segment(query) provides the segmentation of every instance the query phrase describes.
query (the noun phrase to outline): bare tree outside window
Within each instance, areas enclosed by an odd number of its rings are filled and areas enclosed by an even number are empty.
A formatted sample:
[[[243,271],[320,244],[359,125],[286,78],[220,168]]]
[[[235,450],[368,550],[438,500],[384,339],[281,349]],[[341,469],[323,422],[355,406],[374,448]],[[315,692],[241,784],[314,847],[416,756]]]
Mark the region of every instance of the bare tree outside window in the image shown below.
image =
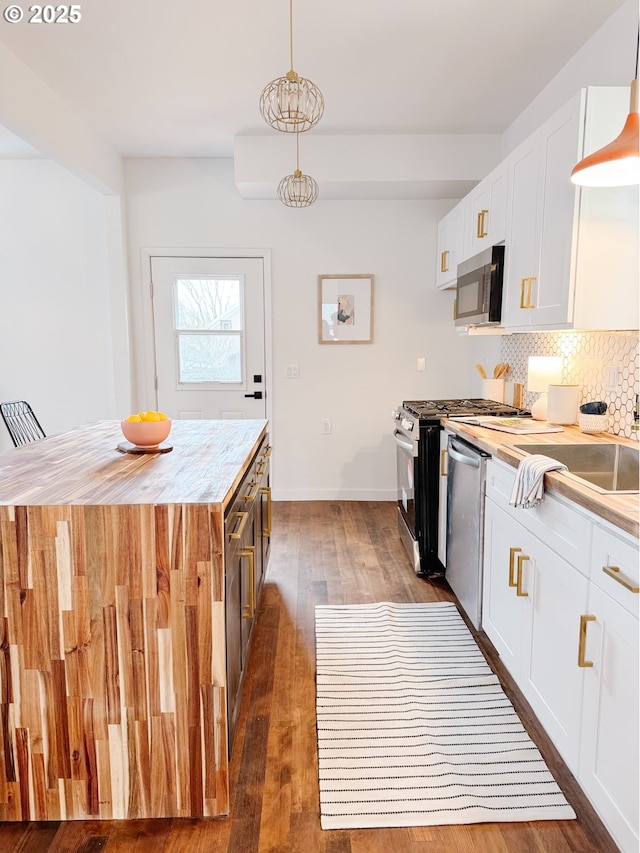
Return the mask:
[[[238,278],[218,279],[176,279],[174,307],[179,367],[178,374],[180,383],[226,382],[241,383],[242,379],[243,294],[241,282]]]

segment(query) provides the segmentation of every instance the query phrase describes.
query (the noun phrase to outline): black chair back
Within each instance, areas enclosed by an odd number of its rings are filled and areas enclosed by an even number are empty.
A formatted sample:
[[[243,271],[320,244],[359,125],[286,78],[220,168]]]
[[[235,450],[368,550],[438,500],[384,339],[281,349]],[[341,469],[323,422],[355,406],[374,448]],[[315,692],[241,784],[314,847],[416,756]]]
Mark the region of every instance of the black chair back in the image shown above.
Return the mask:
[[[14,445],[17,447],[46,437],[43,429],[37,419],[30,405],[24,401],[12,401],[0,403],[0,413],[6,425]]]

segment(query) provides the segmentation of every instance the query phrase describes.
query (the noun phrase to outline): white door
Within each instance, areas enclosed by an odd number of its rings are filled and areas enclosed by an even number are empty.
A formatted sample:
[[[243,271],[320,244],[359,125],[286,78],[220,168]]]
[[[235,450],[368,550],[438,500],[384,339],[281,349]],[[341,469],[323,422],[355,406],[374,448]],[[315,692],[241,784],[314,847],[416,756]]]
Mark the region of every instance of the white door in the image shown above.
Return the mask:
[[[157,409],[177,419],[266,418],[265,304],[264,265],[263,258],[165,257],[152,256],[151,266],[157,400]]]

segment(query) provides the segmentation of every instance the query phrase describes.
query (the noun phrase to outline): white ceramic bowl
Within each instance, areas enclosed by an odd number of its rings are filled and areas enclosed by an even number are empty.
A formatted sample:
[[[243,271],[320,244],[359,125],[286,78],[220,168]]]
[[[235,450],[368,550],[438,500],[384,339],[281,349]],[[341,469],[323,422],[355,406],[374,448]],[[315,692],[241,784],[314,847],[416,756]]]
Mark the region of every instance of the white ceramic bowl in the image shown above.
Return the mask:
[[[127,440],[138,447],[149,448],[157,446],[167,438],[171,430],[172,421],[169,419],[162,421],[136,422],[121,421],[121,425],[122,433]]]
[[[608,418],[606,414],[589,414],[579,413],[578,418],[578,424],[581,431],[587,434],[597,434],[606,430],[608,425]]]

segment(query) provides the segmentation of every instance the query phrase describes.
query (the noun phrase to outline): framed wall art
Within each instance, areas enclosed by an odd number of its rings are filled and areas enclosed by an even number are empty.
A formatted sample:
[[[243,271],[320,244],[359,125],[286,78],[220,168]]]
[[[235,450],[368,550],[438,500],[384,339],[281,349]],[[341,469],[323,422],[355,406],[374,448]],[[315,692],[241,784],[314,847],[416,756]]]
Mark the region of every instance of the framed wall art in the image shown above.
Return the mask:
[[[374,276],[365,274],[347,275],[349,274],[318,275],[318,339],[320,344],[354,344],[373,343],[373,292]]]

